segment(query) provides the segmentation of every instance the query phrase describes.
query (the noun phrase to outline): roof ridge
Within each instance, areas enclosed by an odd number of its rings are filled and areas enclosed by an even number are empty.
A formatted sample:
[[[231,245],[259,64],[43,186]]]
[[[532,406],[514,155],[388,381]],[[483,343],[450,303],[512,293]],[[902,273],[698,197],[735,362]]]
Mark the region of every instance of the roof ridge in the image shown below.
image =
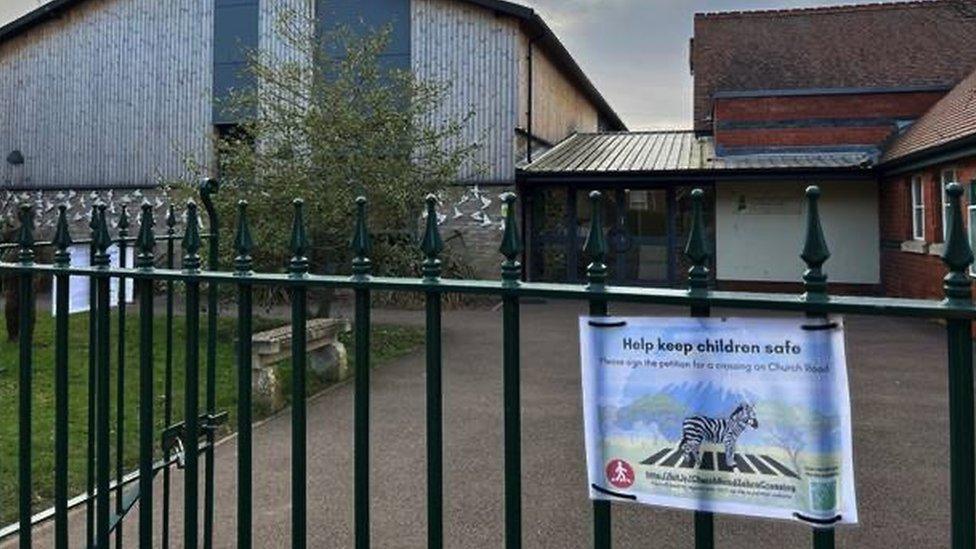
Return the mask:
[[[696,130],[689,128],[683,128],[681,129],[671,129],[641,130],[605,131],[585,132],[579,132],[572,134],[575,136],[591,136],[614,135],[628,135],[641,134],[641,135],[656,134],[694,133]]]
[[[898,9],[929,8],[938,5],[948,5],[947,0],[904,0],[895,2],[873,2],[828,6],[821,6],[797,8],[790,8],[701,12],[695,13],[695,18],[719,19],[724,18],[755,17],[783,17],[809,15],[891,10]]]

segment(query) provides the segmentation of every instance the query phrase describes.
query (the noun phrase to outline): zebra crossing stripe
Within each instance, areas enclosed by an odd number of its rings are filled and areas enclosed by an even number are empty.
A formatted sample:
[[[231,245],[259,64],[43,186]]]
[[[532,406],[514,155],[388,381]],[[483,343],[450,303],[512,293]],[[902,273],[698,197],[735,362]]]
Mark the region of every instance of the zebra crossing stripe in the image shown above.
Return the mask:
[[[669,448],[664,448],[641,462],[641,464],[646,465],[653,465],[659,460],[669,453],[673,449]]]
[[[776,472],[771,469],[761,460],[757,457],[752,455],[747,455],[745,456],[761,474],[776,476]]]
[[[781,473],[786,476],[799,479],[800,478],[796,473],[789,469],[773,458],[767,455],[762,455],[762,458],[775,468]]]
[[[683,457],[683,453],[679,447],[664,461],[659,465],[665,467],[672,467]]]
[[[736,453],[734,457],[738,468],[740,472],[747,474],[754,474],[753,470],[748,464],[748,463],[743,455]]]

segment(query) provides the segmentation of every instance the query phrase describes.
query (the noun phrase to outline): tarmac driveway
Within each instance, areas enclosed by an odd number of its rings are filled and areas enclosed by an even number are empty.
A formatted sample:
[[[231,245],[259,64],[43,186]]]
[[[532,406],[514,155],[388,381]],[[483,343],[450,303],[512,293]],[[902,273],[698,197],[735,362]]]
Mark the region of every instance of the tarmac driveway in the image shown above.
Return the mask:
[[[947,547],[949,529],[946,353],[942,328],[937,324],[918,320],[852,317],[847,319],[848,356],[854,419],[856,475],[861,525],[838,531],[838,547]],[[549,302],[522,306],[523,490],[524,547],[531,548],[583,548],[591,545],[591,516],[584,461],[576,319],[586,304]],[[500,311],[461,311],[444,313],[445,545],[454,548],[495,548],[503,546],[502,399]],[[424,355],[420,353],[375,371],[372,382],[372,544],[379,548],[416,548],[425,547]],[[352,386],[343,384],[311,400],[308,412],[309,547],[352,547]],[[290,417],[286,412],[254,428],[254,547],[287,547],[290,542]],[[613,532],[616,548],[693,547],[692,514],[621,504],[614,507]],[[798,524],[724,517],[716,518],[717,547],[766,548],[809,547],[810,529]],[[235,546],[236,439],[230,438],[218,446],[216,547]],[[622,314],[687,314],[677,309],[623,306],[613,311]],[[383,321],[423,322],[420,313],[376,312]],[[127,546],[135,546],[138,518],[133,509],[124,536]],[[83,538],[84,514],[75,513],[71,524],[75,543]],[[173,547],[180,547],[181,514],[172,513]],[[38,546],[50,546],[50,525],[37,530]],[[174,506],[179,508],[181,475],[175,474]]]

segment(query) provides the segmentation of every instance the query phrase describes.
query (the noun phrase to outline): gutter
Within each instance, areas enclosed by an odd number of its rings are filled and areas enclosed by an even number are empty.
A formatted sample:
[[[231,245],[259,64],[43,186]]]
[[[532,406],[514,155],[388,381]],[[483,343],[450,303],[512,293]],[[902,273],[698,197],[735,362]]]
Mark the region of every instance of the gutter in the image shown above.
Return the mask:
[[[87,1],[85,0],[53,0],[33,10],[5,25],[0,28],[0,44],[12,39],[49,19],[54,19],[67,9]]]

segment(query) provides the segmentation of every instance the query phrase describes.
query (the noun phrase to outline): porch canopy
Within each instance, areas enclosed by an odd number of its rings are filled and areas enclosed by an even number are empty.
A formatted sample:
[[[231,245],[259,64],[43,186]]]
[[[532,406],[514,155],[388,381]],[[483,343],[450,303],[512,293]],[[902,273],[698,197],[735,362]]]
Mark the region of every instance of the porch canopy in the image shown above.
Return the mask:
[[[590,205],[586,195],[592,190],[604,191],[604,217],[611,243],[609,263],[613,283],[671,286],[683,284],[684,262],[681,252],[690,226],[690,191],[698,186],[707,192],[706,220],[717,260],[711,269],[721,280],[773,282],[796,279],[795,273],[782,277],[772,265],[737,265],[732,259],[743,254],[737,249],[750,240],[776,250],[775,234],[794,235],[801,227],[769,225],[774,221],[782,225],[801,222],[804,186],[815,183],[825,186],[825,195],[857,206],[863,214],[872,208],[876,213],[876,148],[859,146],[758,149],[722,155],[712,137],[689,131],[639,131],[574,134],[517,172],[517,181],[523,206],[529,279],[578,282],[584,280],[586,260],[579,251],[589,231]],[[876,265],[864,265],[847,277],[856,282],[874,283]],[[872,244],[866,241],[860,254],[878,249],[876,236]],[[861,221],[864,229],[878,224],[876,214],[871,221]],[[781,256],[775,260],[792,268]]]

